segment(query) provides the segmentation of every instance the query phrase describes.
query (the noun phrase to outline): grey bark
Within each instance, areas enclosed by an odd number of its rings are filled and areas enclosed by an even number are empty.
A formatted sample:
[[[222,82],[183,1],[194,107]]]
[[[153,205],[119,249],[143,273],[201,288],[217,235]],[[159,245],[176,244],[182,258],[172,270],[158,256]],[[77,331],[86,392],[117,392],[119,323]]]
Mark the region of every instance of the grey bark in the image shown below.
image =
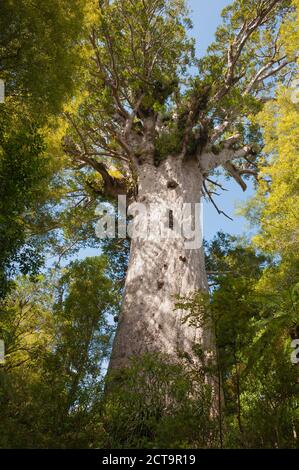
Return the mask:
[[[163,240],[154,238],[150,240],[132,240],[130,258],[125,286],[124,298],[110,363],[110,369],[120,368],[128,365],[130,357],[156,352],[165,354],[176,360],[181,353],[188,354],[190,358],[194,359],[193,345],[200,342],[209,348],[213,345],[212,336],[210,331],[200,329],[183,322],[187,312],[175,309],[176,296],[189,296],[197,290],[208,290],[203,248],[189,249],[184,238]],[[174,220],[184,203],[199,203],[202,196],[202,174],[197,161],[183,161],[170,156],[158,168],[146,162],[138,168],[138,202],[145,204],[158,204],[163,211],[173,210]]]

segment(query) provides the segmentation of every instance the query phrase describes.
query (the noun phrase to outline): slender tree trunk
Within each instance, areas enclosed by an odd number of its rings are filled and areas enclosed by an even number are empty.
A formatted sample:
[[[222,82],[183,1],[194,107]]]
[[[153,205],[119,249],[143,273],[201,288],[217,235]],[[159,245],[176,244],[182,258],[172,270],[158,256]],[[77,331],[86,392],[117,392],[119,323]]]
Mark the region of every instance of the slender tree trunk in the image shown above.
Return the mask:
[[[131,250],[125,288],[124,300],[114,344],[110,365],[110,369],[123,367],[128,365],[130,357],[142,355],[149,352],[157,352],[168,355],[176,359],[181,352],[194,358],[192,347],[195,342],[200,342],[210,348],[212,343],[210,331],[204,331],[183,321],[187,311],[175,310],[176,296],[187,296],[198,290],[207,290],[207,278],[205,270],[204,255],[202,245],[192,249],[184,237],[162,239],[154,235],[151,240],[132,239]],[[199,203],[202,195],[202,175],[198,165],[195,161],[186,162],[170,157],[158,167],[146,163],[140,166],[138,172],[138,203],[155,204],[154,214],[158,216],[163,213],[169,233],[175,229],[177,217],[185,203]],[[195,221],[195,211],[193,207],[191,220]],[[145,217],[139,223],[145,225]]]

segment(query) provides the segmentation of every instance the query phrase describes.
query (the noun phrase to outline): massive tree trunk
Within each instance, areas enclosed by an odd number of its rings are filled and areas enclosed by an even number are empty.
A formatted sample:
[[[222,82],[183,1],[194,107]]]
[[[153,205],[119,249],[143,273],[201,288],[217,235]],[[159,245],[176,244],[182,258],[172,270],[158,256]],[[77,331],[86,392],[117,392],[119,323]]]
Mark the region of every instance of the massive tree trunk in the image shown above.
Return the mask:
[[[199,290],[207,290],[207,284],[203,248],[198,242],[193,246],[184,237],[174,238],[154,236],[150,239],[133,239],[131,243],[131,251],[126,281],[124,298],[109,369],[124,367],[128,365],[130,357],[142,355],[149,352],[157,352],[168,355],[175,360],[183,353],[194,360],[193,344],[200,342],[208,348],[212,347],[211,332],[202,330],[182,321],[188,312],[175,309],[176,296],[187,296]],[[156,204],[156,209],[151,211],[157,218],[161,213],[166,216],[166,223],[169,229],[168,234],[175,230],[176,220],[186,203],[199,204],[202,196],[202,174],[196,161],[182,161],[178,158],[170,157],[158,167],[145,163],[138,168],[138,202],[148,205]],[[195,224],[195,215],[199,208],[192,207],[192,220]],[[140,224],[146,224],[146,218],[142,218]],[[197,238],[202,235],[197,232]]]

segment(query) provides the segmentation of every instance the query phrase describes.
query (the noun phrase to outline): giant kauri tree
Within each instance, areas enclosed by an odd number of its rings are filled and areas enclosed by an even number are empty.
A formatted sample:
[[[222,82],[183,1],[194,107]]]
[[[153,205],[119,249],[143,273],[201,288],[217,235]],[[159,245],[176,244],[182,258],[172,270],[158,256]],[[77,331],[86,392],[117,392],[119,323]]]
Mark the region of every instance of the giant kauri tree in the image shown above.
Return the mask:
[[[68,113],[69,131],[64,141],[65,149],[77,168],[86,173],[90,185],[110,200],[116,199],[118,195],[127,195],[128,203],[154,204],[159,208],[156,215],[164,214],[169,236],[173,230],[184,203],[197,204],[204,195],[213,202],[214,187],[218,185],[217,176],[220,171],[231,177],[246,191],[246,179],[257,177],[257,160],[260,154],[260,131],[251,119],[272,95],[276,82],[291,80],[297,57],[287,54],[282,32],[285,23],[293,13],[293,2],[282,0],[236,0],[222,12],[223,21],[205,57],[196,60],[193,43],[188,32],[191,26],[184,0],[103,0],[96,3],[96,19],[86,42],[90,57],[90,64],[76,113]],[[184,320],[185,312],[175,309],[176,295],[187,297],[195,291],[208,289],[203,250],[197,244],[191,246],[185,235],[178,236],[139,238],[132,239],[123,303],[111,360],[111,369],[127,365],[130,357],[150,352],[161,352],[175,359],[180,353],[194,361],[193,342],[201,342],[207,350],[213,349],[213,339],[208,327],[197,328]],[[194,209],[190,221],[196,222]],[[140,221],[143,228],[147,219]]]

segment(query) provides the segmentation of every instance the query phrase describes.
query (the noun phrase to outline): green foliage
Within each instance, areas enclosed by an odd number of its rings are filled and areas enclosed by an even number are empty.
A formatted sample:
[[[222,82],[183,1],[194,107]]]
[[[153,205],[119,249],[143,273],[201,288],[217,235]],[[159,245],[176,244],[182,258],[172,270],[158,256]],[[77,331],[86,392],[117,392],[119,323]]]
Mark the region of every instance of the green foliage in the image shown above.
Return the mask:
[[[37,279],[34,283],[22,280],[2,305],[1,332],[7,347],[7,362],[0,372],[1,388],[1,447],[67,447],[142,448],[207,448],[211,447],[270,448],[297,447],[298,419],[298,370],[291,362],[290,340],[298,334],[299,317],[297,288],[298,268],[292,261],[275,264],[269,258],[255,252],[253,248],[235,238],[221,234],[206,247],[210,271],[209,279],[213,286],[211,298],[199,293],[193,298],[180,300],[177,307],[186,309],[185,320],[201,327],[208,322],[214,326],[217,346],[217,363],[206,358],[206,351],[203,344],[195,344],[194,349],[201,363],[200,371],[183,356],[180,364],[175,364],[166,357],[151,354],[133,359],[129,367],[120,371],[111,371],[106,380],[106,394],[103,388],[103,372],[110,349],[111,330],[106,320],[106,315],[115,315],[119,306],[116,294],[122,274],[115,276],[117,290],[106,274],[106,259],[96,258],[73,263],[55,278]],[[211,415],[211,389],[206,380],[208,376],[221,381],[225,398],[220,409],[221,427],[218,414]],[[110,244],[105,251],[119,259],[119,254]]]
[[[84,92],[78,110],[72,110],[69,117],[71,124],[68,134],[68,153],[76,157],[78,149],[82,147],[82,141],[79,137],[78,130],[83,137],[85,149],[98,160],[103,161],[99,157],[112,156],[113,162],[124,175],[128,174],[124,169],[122,163],[117,157],[125,152],[118,131],[129,111],[134,114],[135,102],[139,102],[138,109],[133,118],[132,129],[136,135],[142,135],[145,120],[161,113],[165,114],[175,103],[180,88],[185,79],[187,68],[193,61],[194,41],[188,38],[187,30],[190,26],[184,1],[159,0],[154,2],[150,0],[140,1],[117,0],[113,2],[100,2],[99,17],[91,29],[90,38],[90,51],[92,58],[86,71],[86,79],[84,83]],[[165,133],[152,144],[156,164],[163,160],[166,149],[177,151],[177,145],[182,139],[169,130],[164,122]],[[143,161],[145,146],[141,144],[135,147],[134,153],[137,160]],[[102,150],[95,152],[95,147]],[[107,126],[108,121],[111,125]]]
[[[230,133],[240,132],[240,125],[243,129],[240,134],[244,142],[253,143],[248,137],[247,128],[251,126],[251,118],[263,109],[264,102],[263,97],[272,93],[277,83],[289,76],[290,70],[283,69],[276,74],[271,75],[248,90],[251,79],[264,68],[269,72],[269,58],[275,61],[276,53],[287,50],[289,40],[283,34],[284,24],[294,24],[294,3],[289,0],[278,1],[270,10],[270,2],[250,0],[234,0],[222,11],[222,23],[217,29],[214,42],[209,46],[207,55],[198,61],[199,73],[202,82],[211,86],[212,94],[223,87],[218,99],[209,103],[209,110],[213,115],[216,123],[223,122],[227,116],[233,116],[232,122],[226,130]],[[252,29],[243,44],[240,51],[234,51],[235,41],[241,39],[244,32],[243,25],[247,26],[252,24]],[[254,26],[255,20],[261,12],[265,12],[269,9],[265,19],[258,27]],[[295,61],[294,49],[290,54],[290,62]],[[228,61],[228,53],[232,54],[231,61]],[[273,44],[278,45],[275,52]],[[229,63],[233,66],[230,70]]]
[[[174,364],[166,357],[156,354],[149,354],[142,357],[133,358],[129,367],[120,371],[114,371],[108,376],[107,387],[107,395],[104,403],[103,416],[103,425],[106,435],[102,444],[106,448],[187,448],[200,447],[205,448],[214,445],[217,438],[215,423],[210,415],[211,399],[211,390],[198,376],[195,370],[182,368],[180,364]]]
[[[110,278],[117,283],[122,287],[124,285],[128,264],[129,259],[130,243],[129,239],[107,239],[103,240],[101,245],[103,252],[108,258],[108,273]]]
[[[0,237],[1,250],[0,259],[0,297],[4,295],[13,269],[16,269],[17,262],[22,273],[36,272],[40,264],[40,255],[34,252],[33,246],[26,244],[27,231],[33,216],[34,207],[43,199],[51,174],[48,161],[45,152],[44,140],[39,131],[30,121],[24,117],[21,123],[14,119],[4,116],[4,120],[0,115]],[[22,255],[19,251],[24,246]]]
[[[173,129],[169,128],[166,131],[156,138],[155,145],[155,163],[157,166],[170,155],[176,155],[182,145],[182,134],[175,125]]]
[[[253,448],[273,448],[298,447],[297,439],[299,422],[298,407],[298,371],[296,366],[292,364],[290,342],[298,335],[299,315],[296,286],[298,282],[298,264],[295,259],[277,264],[273,263],[270,258],[255,252],[254,248],[245,244],[232,237],[219,234],[217,238],[207,246],[208,266],[213,269],[210,280],[213,290],[210,300],[198,294],[194,297],[181,302],[181,307],[185,305],[187,321],[192,321],[201,326],[211,320],[215,330],[217,348],[218,378],[222,383],[224,398],[221,410],[223,425],[223,446],[228,447]]]
[[[84,19],[86,7],[92,3],[85,0],[75,0],[71,2],[64,0],[53,0],[40,2],[35,0],[2,0],[0,7],[0,77],[5,80],[7,95],[19,96],[28,104],[35,109],[35,116],[39,118],[60,110],[66,98],[70,98],[76,86],[76,81],[79,77],[79,71],[82,59],[81,49],[79,47],[79,42],[82,37],[85,25]]]
[[[106,44],[112,46],[115,59],[115,66],[120,86],[129,93],[142,91],[144,95],[143,101],[145,108],[153,108],[154,104],[161,105],[174,92],[178,70],[183,69],[189,61],[190,49],[192,52],[192,41],[187,39],[185,29],[187,11],[183,0],[175,1],[161,0],[154,2],[148,0],[132,2],[125,0],[117,0],[109,5],[102,8],[99,27],[94,31],[99,43],[103,45],[98,51],[100,61],[109,67],[111,59]],[[150,47],[145,51],[143,46],[147,41],[151,38]],[[156,18],[155,23],[151,21],[152,17]],[[159,52],[159,60],[155,59]],[[161,49],[161,40],[163,40],[163,46]]]
[[[53,120],[53,116],[61,112],[67,100],[73,97],[79,83],[85,49],[79,46],[85,32],[86,24],[92,21],[93,2],[88,0],[62,1],[50,1],[41,3],[34,0],[2,0],[0,7],[0,78],[5,80],[5,103],[0,105],[0,240],[2,248],[0,258],[0,297],[4,295],[9,287],[11,278],[15,271],[36,274],[42,263],[42,246],[51,221],[49,205],[45,215],[45,204],[59,200],[59,192],[52,193],[51,180],[56,172],[61,169],[61,157],[55,158],[52,143],[50,155],[49,135],[52,139],[60,123]],[[43,237],[37,237],[36,233],[42,233]]]
[[[116,303],[111,281],[105,276],[106,260],[102,258],[91,258],[80,262],[76,262],[65,268],[62,277],[55,273],[56,278],[38,278],[33,283],[24,278],[19,279],[15,288],[1,305],[0,333],[5,342],[6,350],[6,362],[0,369],[0,448],[79,448],[96,446],[101,426],[100,416],[101,402],[103,394],[103,374],[111,344],[111,330],[107,316],[114,311]]]

